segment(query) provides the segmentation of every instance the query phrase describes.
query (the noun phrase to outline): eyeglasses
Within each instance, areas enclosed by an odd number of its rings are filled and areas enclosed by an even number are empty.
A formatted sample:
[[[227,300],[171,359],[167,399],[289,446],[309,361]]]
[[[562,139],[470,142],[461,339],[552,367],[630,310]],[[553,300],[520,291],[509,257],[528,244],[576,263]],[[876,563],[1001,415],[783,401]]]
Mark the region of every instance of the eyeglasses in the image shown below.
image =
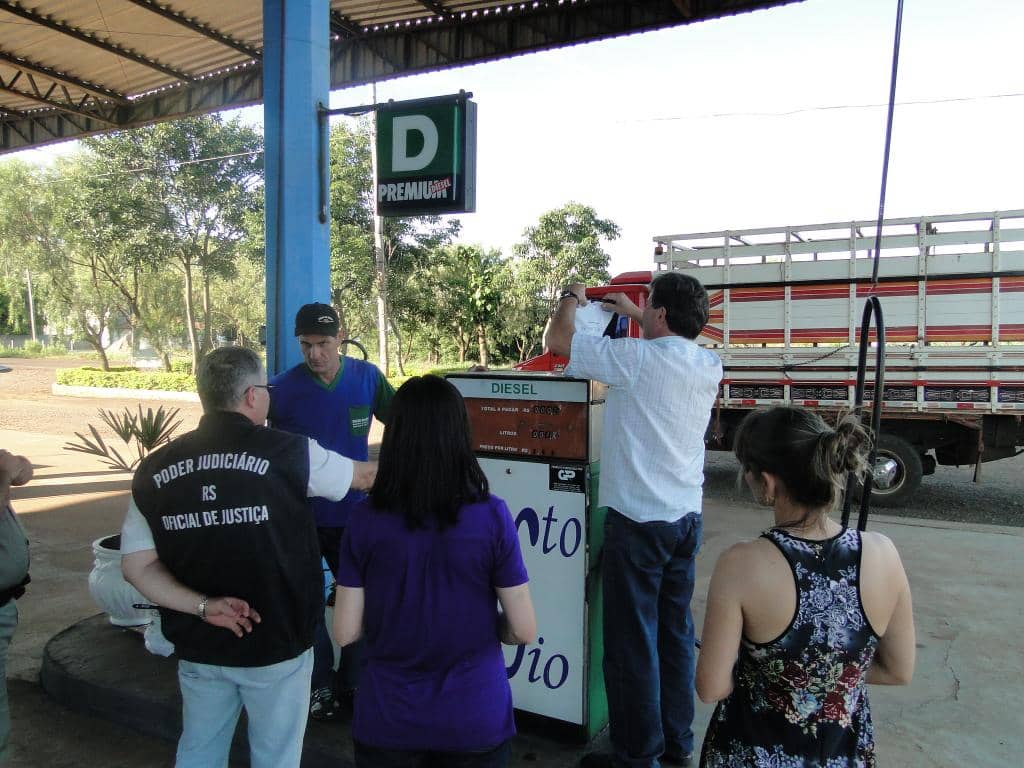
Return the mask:
[[[257,388],[266,390],[268,393],[276,387],[276,385],[266,384],[255,384],[257,385],[251,385],[250,389],[251,388]]]

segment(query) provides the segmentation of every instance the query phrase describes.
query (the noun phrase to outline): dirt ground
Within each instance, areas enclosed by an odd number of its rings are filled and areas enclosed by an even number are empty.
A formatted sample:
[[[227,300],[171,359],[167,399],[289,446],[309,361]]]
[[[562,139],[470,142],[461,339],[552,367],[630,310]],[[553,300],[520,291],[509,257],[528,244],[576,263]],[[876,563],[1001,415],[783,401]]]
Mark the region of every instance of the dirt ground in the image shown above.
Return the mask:
[[[138,401],[65,397],[57,397],[51,394],[51,386],[54,382],[55,371],[60,368],[95,365],[95,361],[68,358],[38,359],[0,358],[0,363],[11,368],[9,372],[0,374],[0,428],[66,436],[72,440],[75,432],[85,431],[89,422],[101,427],[97,412],[100,408],[119,409],[124,406],[136,407]],[[180,409],[184,430],[195,426],[201,414],[199,403],[176,402],[169,406]],[[159,403],[142,403],[144,411],[147,407],[157,408]]]
[[[73,481],[67,490],[86,491],[85,502],[25,518],[31,543],[34,573],[45,574],[34,581],[25,600],[19,602],[20,620],[8,662],[8,679],[12,718],[12,737],[9,759],[11,768],[144,768],[173,765],[174,745],[99,719],[80,715],[54,703],[37,683],[44,642],[65,627],[97,611],[79,575],[91,569],[92,551],[81,545],[118,529],[124,512],[121,504],[111,505],[108,499],[121,497],[128,487],[129,475],[107,469],[96,459],[94,472],[86,476],[60,478],[49,472],[45,484],[33,483],[15,491],[19,511],[31,506],[33,500],[47,493],[46,486]],[[94,364],[90,361],[67,359],[41,360],[7,358],[0,361],[13,370],[0,374],[0,430],[63,436],[70,441],[91,422],[109,436],[96,414],[99,408],[119,409],[136,403],[117,400],[54,397],[50,391],[56,368]],[[201,412],[198,404],[180,403],[183,430],[195,426]],[[74,586],[57,589],[45,582],[62,574],[75,574]],[[43,606],[27,598],[43,591],[54,595]],[[37,475],[46,472],[47,461],[33,457]]]

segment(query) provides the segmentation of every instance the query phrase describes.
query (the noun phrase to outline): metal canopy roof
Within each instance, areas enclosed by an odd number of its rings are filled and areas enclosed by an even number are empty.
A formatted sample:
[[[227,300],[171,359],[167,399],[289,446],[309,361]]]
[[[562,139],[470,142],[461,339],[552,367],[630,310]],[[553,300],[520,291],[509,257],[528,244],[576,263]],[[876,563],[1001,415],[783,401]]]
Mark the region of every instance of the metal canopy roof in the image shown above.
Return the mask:
[[[262,100],[262,1],[249,0],[0,0],[0,154],[175,117],[258,103]],[[331,89],[681,24],[789,3],[797,0],[552,0],[512,3],[490,0],[331,0]]]

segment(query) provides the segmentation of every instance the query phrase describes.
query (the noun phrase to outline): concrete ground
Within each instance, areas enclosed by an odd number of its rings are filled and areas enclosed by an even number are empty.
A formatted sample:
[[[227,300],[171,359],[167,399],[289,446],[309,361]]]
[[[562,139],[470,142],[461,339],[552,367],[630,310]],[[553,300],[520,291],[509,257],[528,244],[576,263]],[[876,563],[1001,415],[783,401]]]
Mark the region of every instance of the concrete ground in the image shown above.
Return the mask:
[[[874,516],[870,525],[892,537],[902,553],[913,587],[919,651],[915,681],[908,688],[870,688],[881,766],[1019,766],[1024,749],[1024,687],[1020,664],[1024,627],[1024,528]],[[86,589],[92,562],[91,542],[118,530],[125,510],[129,476],[103,467],[96,459],[63,450],[65,438],[42,426],[33,432],[31,414],[22,410],[18,423],[0,423],[0,447],[32,457],[36,474],[32,484],[13,490],[14,506],[28,532],[32,549],[32,584],[19,606],[22,618],[7,661],[13,725],[10,765],[14,768],[42,766],[97,768],[168,766],[173,763],[173,744],[94,717],[78,714],[49,699],[37,684],[44,646],[55,634],[98,612]],[[769,521],[764,511],[747,502],[710,492],[705,504],[705,546],[699,558],[694,608],[699,627],[709,578],[715,558],[731,542],[756,535]],[[514,748],[515,765],[571,766],[584,750],[576,745],[556,744],[527,727]],[[335,729],[330,735],[341,755],[349,751],[345,725],[317,726]],[[694,728],[700,740],[713,709],[700,703]],[[65,434],[83,427],[76,413]],[[196,416],[189,410],[186,429]]]

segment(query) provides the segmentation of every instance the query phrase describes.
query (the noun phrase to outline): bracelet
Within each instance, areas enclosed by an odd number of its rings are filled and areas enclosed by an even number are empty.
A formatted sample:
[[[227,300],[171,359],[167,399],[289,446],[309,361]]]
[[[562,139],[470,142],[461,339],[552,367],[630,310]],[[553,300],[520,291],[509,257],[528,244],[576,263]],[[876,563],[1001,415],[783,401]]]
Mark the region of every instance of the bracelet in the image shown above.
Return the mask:
[[[570,297],[576,300],[577,305],[580,305],[581,303],[579,296],[570,290],[566,289],[567,290],[563,290],[559,297],[559,301]]]
[[[207,606],[209,599],[207,596],[203,596],[198,605],[197,612],[200,619],[205,622],[206,620],[206,616]]]

